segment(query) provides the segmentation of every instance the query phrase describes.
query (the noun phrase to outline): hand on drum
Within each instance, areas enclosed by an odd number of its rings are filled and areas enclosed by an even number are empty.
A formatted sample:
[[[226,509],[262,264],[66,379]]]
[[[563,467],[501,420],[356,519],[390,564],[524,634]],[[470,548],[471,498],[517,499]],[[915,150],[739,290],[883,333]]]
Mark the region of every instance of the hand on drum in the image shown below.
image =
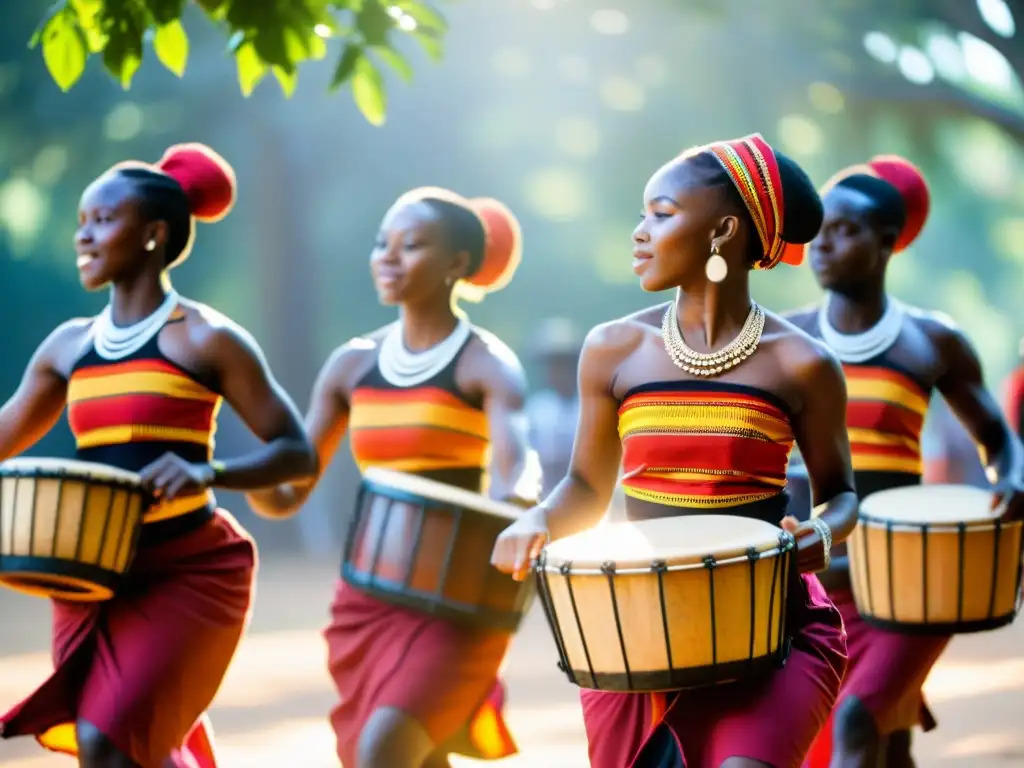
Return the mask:
[[[503,531],[496,541],[491,558],[492,565],[502,572],[511,574],[515,580],[522,581],[528,573],[533,562],[539,555],[548,538],[544,510],[535,506]]]
[[[996,484],[993,490],[994,494],[992,505],[994,510],[1002,506],[1001,519],[1008,521],[1024,520],[1024,489],[1016,478],[1008,477]]]
[[[215,469],[209,464],[197,464],[189,463],[173,453],[166,453],[160,458],[148,465],[139,473],[144,486],[158,501],[168,501],[180,496],[186,496],[200,493],[210,486],[215,478]]]
[[[815,573],[825,570],[828,561],[826,555],[821,534],[816,528],[813,519],[800,523],[794,516],[786,516],[780,522],[780,527],[793,535],[797,543],[797,568],[800,573]]]

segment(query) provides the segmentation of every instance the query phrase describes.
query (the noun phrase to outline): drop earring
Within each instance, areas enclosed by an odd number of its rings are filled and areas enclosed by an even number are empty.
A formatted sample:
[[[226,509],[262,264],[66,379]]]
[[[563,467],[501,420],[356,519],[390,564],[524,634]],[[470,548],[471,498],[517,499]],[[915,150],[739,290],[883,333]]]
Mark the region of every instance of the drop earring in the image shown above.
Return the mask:
[[[707,279],[714,283],[720,283],[725,279],[728,273],[727,261],[720,255],[717,243],[712,244],[711,254],[707,260],[705,266],[705,271]]]
[[[145,246],[145,251],[151,252],[155,250],[156,246],[156,240],[150,239]]]
[[[445,285],[450,288],[453,282],[453,281],[451,277],[446,277],[445,281]]]

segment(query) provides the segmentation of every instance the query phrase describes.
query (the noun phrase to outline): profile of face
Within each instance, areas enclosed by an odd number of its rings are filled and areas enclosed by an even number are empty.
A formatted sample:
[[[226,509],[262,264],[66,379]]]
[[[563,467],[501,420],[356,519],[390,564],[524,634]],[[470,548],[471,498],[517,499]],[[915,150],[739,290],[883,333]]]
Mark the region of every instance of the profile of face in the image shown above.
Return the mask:
[[[75,237],[76,261],[81,284],[86,290],[93,291],[101,289],[109,284],[140,270],[148,258],[157,258],[158,249],[153,252],[145,251],[145,243],[151,239],[163,240],[163,224],[145,221],[131,180],[114,173],[109,173],[97,179],[86,188],[80,200],[78,226]]]
[[[370,260],[371,272],[380,303],[387,305],[418,303],[442,295],[447,295],[455,281],[466,274],[470,255],[463,253],[453,255],[439,214],[427,202],[415,201],[398,205],[385,214]]]
[[[707,172],[698,168],[692,160],[678,159],[664,166],[652,176],[645,187],[641,220],[633,232],[633,269],[645,291],[654,292],[706,281],[705,265],[714,244],[718,245],[722,255],[733,267],[731,255],[743,249],[739,219],[726,203],[722,189],[708,186]]]
[[[857,190],[836,186],[823,197],[824,219],[820,231],[810,245],[810,264],[820,286],[825,289],[839,291],[873,284],[881,279],[891,254],[896,232],[880,230],[873,220],[874,202],[869,196]]]

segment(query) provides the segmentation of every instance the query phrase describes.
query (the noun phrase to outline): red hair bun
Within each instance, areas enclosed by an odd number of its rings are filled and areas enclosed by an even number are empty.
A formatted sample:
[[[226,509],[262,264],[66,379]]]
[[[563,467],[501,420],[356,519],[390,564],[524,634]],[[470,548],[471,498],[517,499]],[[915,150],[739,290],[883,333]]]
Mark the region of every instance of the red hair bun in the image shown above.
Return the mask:
[[[493,292],[504,288],[511,280],[521,261],[522,233],[517,217],[503,204],[492,198],[476,198],[469,201],[472,208],[483,222],[486,236],[486,245],[483,259],[479,268],[472,276],[466,278],[466,282],[488,292]]]
[[[159,170],[177,181],[186,194],[192,214],[196,219],[205,222],[215,222],[225,217],[233,207],[236,197],[236,179],[234,171],[224,158],[207,146],[196,142],[171,146],[155,166]]]
[[[906,213],[906,221],[894,245],[894,252],[905,250],[916,240],[925,225],[930,209],[930,192],[926,181],[920,170],[908,160],[893,154],[873,157],[867,164],[878,177],[889,183],[898,190],[904,201]]]

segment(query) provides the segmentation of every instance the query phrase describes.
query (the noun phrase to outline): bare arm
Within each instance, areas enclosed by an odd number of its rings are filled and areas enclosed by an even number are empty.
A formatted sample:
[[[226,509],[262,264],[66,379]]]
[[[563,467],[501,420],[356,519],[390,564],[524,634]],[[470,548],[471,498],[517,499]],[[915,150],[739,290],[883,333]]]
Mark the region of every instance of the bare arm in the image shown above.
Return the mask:
[[[297,512],[305,503],[334,456],[347,428],[349,415],[349,404],[342,385],[346,370],[352,360],[352,349],[346,345],[336,350],[323,366],[314,384],[308,413],[305,420],[306,428],[317,455],[318,463],[315,475],[300,480],[247,494],[247,499],[254,511],[268,518],[285,518]]]
[[[76,336],[84,330],[87,321],[76,320],[62,325],[55,330],[43,341],[29,362],[18,388],[9,400],[0,409],[0,460],[4,460],[28,450],[47,434],[58,420],[65,406],[68,384],[64,374],[58,369],[57,358],[74,341],[71,337]]]
[[[815,357],[803,365],[799,375],[803,385],[803,406],[793,419],[794,433],[808,474],[814,507],[821,510],[817,517],[827,525],[831,531],[833,545],[843,542],[856,526],[858,504],[856,496],[846,418],[847,393],[845,379],[836,359],[822,349]],[[814,571],[821,570],[825,562],[821,537],[808,522],[797,528],[800,571]]]
[[[944,365],[936,386],[952,410],[981,449],[983,462],[992,483],[1003,487],[1003,494],[1010,487],[1019,486],[1024,480],[1024,451],[1012,428],[1004,417],[996,400],[985,386],[981,365],[973,346],[959,330],[946,324],[929,330],[939,349]]]

